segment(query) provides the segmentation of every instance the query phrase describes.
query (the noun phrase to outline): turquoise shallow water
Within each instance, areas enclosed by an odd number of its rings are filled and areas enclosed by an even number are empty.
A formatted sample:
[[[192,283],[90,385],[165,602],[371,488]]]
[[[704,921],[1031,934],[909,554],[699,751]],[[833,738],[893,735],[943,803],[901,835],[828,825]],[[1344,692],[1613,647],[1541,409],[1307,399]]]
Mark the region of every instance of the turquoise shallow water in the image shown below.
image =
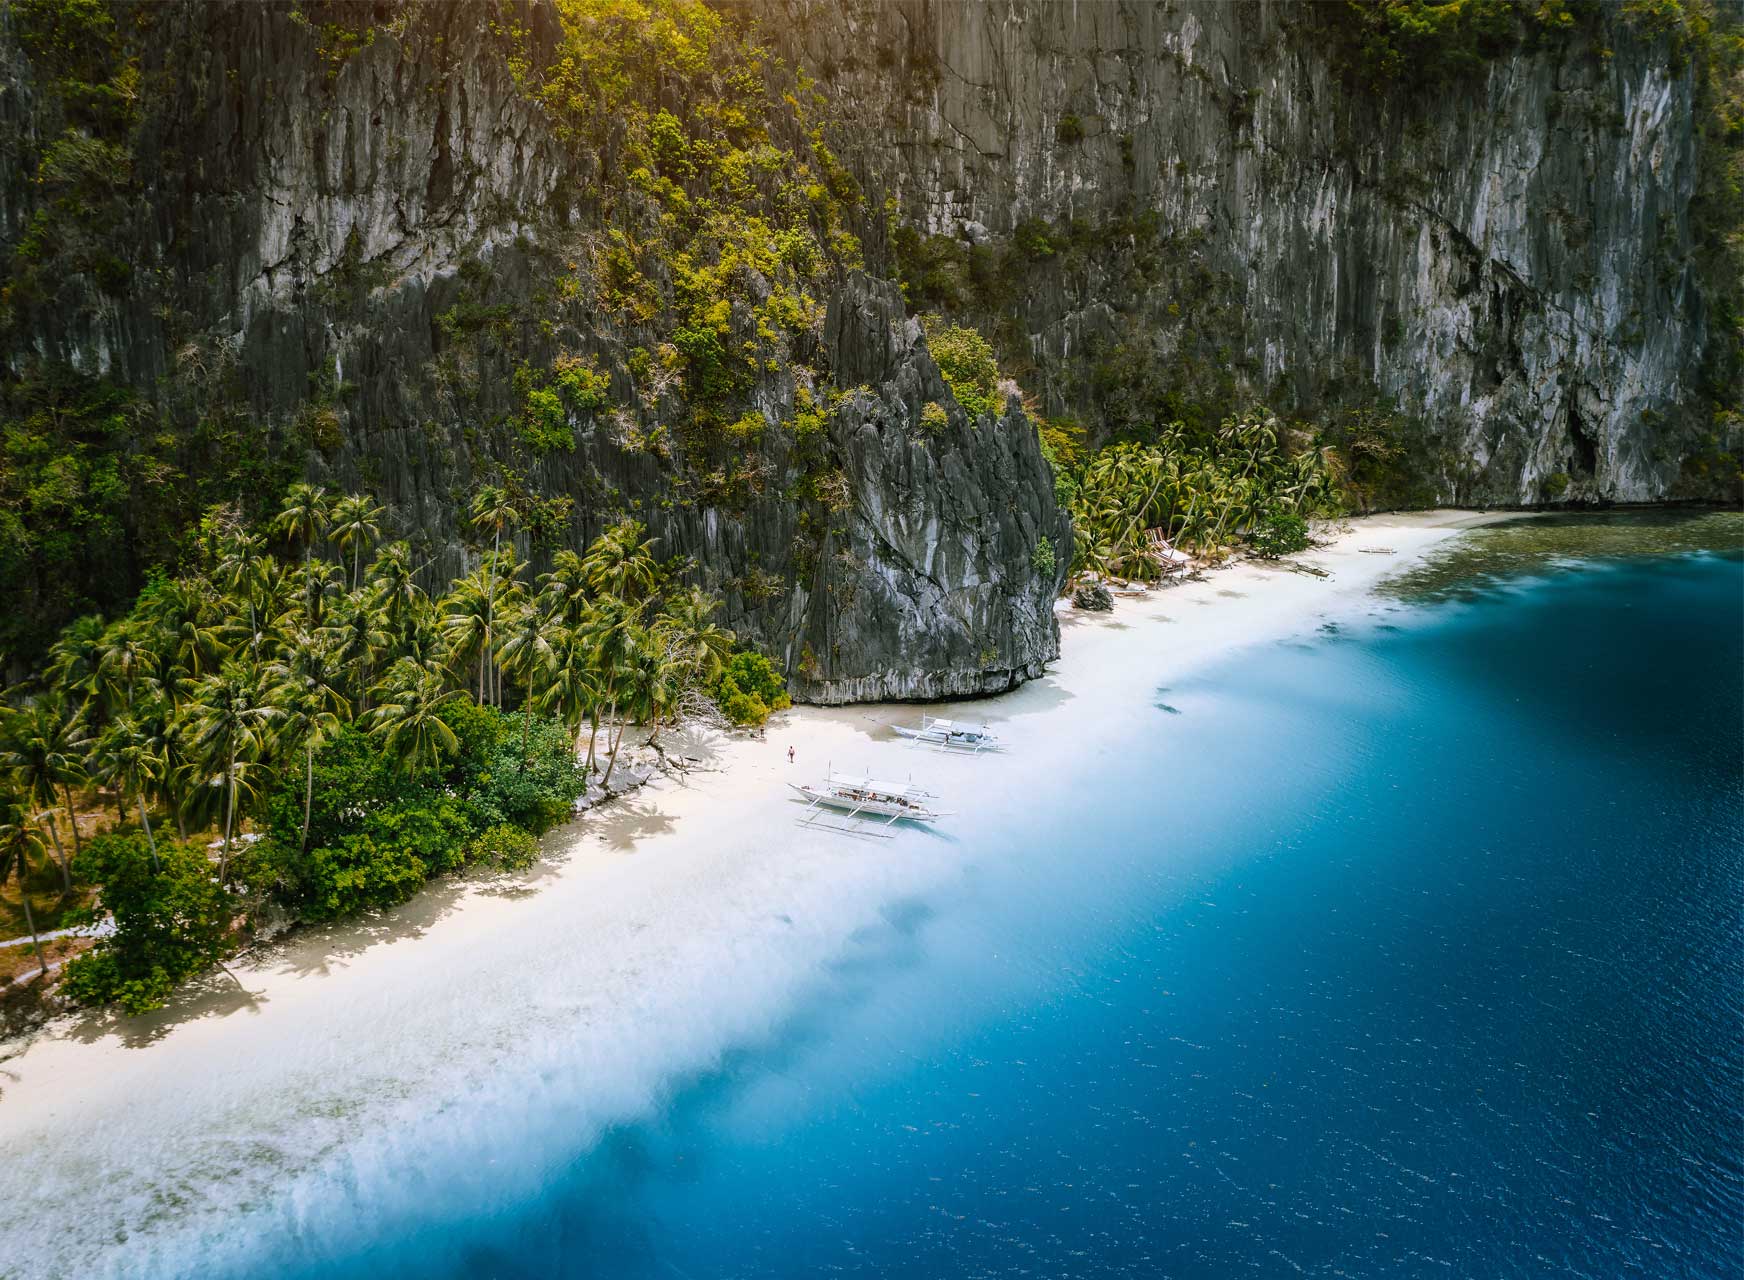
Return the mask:
[[[777,1037],[739,1047],[707,1077],[675,1082],[666,1106],[543,1173],[537,1195],[384,1233],[360,1192],[353,1237],[292,1245],[265,1235],[249,1274],[318,1277],[971,1276],[1726,1276],[1744,1270],[1744,923],[1744,556],[1701,553],[1587,563],[1423,607],[1385,606],[1366,619],[1255,652],[1152,697],[1156,719],[1137,740],[1107,744],[1085,789],[965,835],[971,871],[936,896],[899,903],[853,941]],[[505,1127],[492,1158],[514,1165],[521,1135]]]

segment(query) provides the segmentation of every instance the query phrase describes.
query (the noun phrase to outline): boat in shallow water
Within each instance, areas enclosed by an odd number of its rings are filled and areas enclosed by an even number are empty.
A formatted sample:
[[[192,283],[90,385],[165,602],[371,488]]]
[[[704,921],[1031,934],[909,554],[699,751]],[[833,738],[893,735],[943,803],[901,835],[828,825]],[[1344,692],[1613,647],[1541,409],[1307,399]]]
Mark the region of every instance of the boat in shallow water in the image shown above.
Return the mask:
[[[914,744],[935,746],[942,750],[958,750],[973,753],[1001,749],[1002,743],[985,724],[975,725],[925,715],[920,726],[895,726],[895,733],[911,740]]]
[[[851,819],[883,818],[885,827],[903,820],[926,823],[946,815],[931,806],[938,797],[913,783],[879,780],[866,776],[831,773],[822,782],[810,784],[787,784],[808,802],[808,816],[800,821],[809,826],[826,810],[840,811]]]

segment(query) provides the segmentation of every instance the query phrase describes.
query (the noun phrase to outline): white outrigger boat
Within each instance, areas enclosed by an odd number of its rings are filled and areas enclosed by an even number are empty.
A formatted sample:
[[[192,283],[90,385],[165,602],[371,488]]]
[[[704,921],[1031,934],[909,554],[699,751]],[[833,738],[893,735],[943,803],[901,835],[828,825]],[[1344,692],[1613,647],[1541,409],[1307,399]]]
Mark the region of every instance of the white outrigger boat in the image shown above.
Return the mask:
[[[818,825],[826,811],[839,811],[853,823],[848,827],[838,827],[831,823],[821,824],[856,835],[862,822],[872,818],[884,819],[877,828],[887,828],[902,820],[926,823],[947,815],[931,806],[938,797],[915,784],[876,780],[871,777],[830,773],[821,784],[787,784],[807,801],[806,815],[799,820],[802,826]],[[888,835],[889,831],[878,829],[863,834]]]
[[[924,715],[920,726],[894,726],[896,734],[911,740],[915,746],[935,746],[942,750],[960,750],[974,754],[982,751],[1002,749],[1000,741],[985,724],[975,725]]]

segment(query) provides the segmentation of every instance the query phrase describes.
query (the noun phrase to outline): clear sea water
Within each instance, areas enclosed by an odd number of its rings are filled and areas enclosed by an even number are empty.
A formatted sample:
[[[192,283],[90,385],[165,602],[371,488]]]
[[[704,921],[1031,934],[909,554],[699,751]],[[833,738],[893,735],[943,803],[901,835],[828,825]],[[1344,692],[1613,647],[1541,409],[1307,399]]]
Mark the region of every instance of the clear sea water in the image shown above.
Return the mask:
[[[355,1240],[328,1240],[321,1262],[264,1241],[252,1275],[473,1277],[1152,1276],[1736,1276],[1744,1269],[1744,556],[1735,548],[1619,558],[1535,560],[1257,652],[1149,696],[1156,716],[1139,739],[1104,744],[1087,788],[964,834],[970,871],[933,896],[897,904],[848,947],[777,1036],[736,1048],[707,1076],[675,1082],[665,1106],[542,1171],[538,1193],[385,1232],[364,1198],[355,1204]],[[490,1158],[513,1167],[519,1152],[512,1129]]]

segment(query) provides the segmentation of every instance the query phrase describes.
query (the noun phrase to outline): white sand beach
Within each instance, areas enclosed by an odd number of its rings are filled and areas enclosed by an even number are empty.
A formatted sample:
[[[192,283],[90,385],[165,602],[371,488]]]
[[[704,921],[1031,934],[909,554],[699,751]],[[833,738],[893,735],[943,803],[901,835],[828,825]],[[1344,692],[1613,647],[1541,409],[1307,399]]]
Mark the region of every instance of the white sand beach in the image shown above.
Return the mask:
[[[1088,761],[1153,712],[1150,691],[1234,652],[1372,608],[1374,583],[1459,531],[1498,517],[1438,512],[1352,521],[1326,548],[1300,558],[1329,572],[1325,579],[1251,562],[1118,603],[1112,615],[1062,614],[1063,654],[1045,678],[999,698],[926,710],[993,723],[1011,747],[998,757],[967,758],[913,750],[889,728],[922,714],[915,706],[804,707],[776,717],[763,737],[690,743],[707,767],[648,787],[545,838],[547,859],[525,878],[438,883],[401,909],[362,924],[301,931],[232,965],[246,991],[219,975],[149,1017],[65,1019],[0,1054],[0,1184],[11,1246],[0,1258],[0,1276],[126,1274],[136,1267],[167,1270],[196,1246],[203,1258],[244,1257],[260,1214],[316,1252],[329,1216],[346,1212],[343,1188],[371,1183],[371,1201],[424,1212],[451,1199],[474,1207],[518,1193],[489,1166],[494,1134],[518,1132],[516,1168],[544,1169],[525,1144],[549,1142],[549,1161],[563,1161],[602,1126],[655,1105],[676,1082],[710,1068],[725,1048],[771,1033],[802,996],[812,974],[888,905],[958,874],[951,826],[1020,807],[1045,791],[1064,744]],[[940,829],[869,841],[799,828],[789,781],[813,780],[830,766],[925,780],[957,815]]]

